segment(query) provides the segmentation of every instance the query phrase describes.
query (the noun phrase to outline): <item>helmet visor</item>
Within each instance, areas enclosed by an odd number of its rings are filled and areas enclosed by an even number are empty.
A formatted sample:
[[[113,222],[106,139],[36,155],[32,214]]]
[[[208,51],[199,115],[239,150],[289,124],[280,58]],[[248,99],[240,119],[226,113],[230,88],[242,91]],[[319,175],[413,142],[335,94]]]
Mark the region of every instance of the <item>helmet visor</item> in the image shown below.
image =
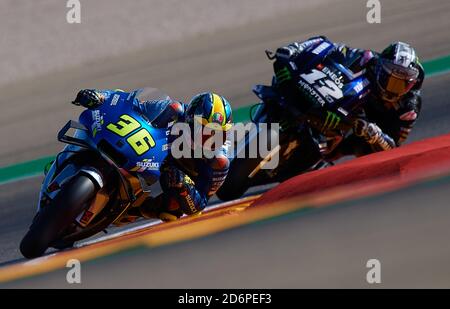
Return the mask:
[[[381,62],[377,74],[377,82],[379,87],[391,97],[398,97],[402,96],[411,90],[417,81],[418,76],[420,72],[415,68],[406,68],[395,64],[391,62],[387,61],[380,60]]]
[[[195,121],[191,128],[193,135],[193,142],[196,147],[200,147],[206,150],[212,150],[219,149],[226,141],[228,136],[226,131],[218,124],[213,123],[203,124],[200,117],[195,117],[197,121]]]

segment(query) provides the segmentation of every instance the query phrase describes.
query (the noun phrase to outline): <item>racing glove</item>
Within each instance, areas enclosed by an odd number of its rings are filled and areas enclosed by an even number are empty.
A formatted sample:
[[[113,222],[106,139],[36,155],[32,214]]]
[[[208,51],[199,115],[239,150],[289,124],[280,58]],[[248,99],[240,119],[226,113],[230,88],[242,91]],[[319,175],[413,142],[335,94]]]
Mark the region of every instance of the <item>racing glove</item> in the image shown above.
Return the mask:
[[[95,109],[102,105],[105,99],[103,95],[94,89],[84,89],[79,91],[74,101],[71,103],[78,106],[82,106],[89,109]]]
[[[383,133],[381,129],[375,124],[366,121],[361,119],[356,119],[354,126],[354,134],[359,137],[363,138],[367,143],[373,146],[378,150],[387,150],[395,148],[395,142],[390,137]]]
[[[298,55],[307,48],[315,44],[317,44],[321,42],[327,38],[324,36],[316,36],[302,42],[293,42],[289,44],[286,46],[280,47],[276,50],[276,54],[275,54],[278,59],[290,59],[295,57]]]

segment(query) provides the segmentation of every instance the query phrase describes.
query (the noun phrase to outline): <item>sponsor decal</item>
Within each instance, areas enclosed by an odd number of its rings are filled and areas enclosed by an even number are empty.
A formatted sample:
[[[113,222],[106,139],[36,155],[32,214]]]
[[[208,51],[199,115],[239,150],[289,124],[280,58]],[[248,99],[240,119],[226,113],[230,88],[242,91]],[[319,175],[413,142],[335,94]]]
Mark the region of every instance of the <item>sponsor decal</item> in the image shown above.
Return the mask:
[[[188,193],[185,197],[186,200],[189,207],[192,212],[193,213],[197,212],[197,210],[194,202],[192,198]]]
[[[338,110],[340,112],[345,116],[346,116],[350,113],[348,111],[341,107],[339,107]]]
[[[325,105],[325,101],[322,98],[309,84],[302,80],[300,80],[298,84],[305,90],[309,97],[315,100],[321,104],[322,106]]]
[[[276,78],[278,82],[278,83],[282,83],[292,79],[291,73],[287,67],[284,67],[284,68],[277,71],[276,74]]]
[[[343,78],[344,77],[340,74],[338,75],[327,67],[325,66],[324,66],[321,71],[327,75],[338,87],[338,88],[342,89],[344,85],[342,80]]]
[[[213,114],[212,118],[212,122],[215,123],[221,124],[223,122],[224,118],[224,116],[219,112],[217,112]]]
[[[354,87],[355,92],[357,93],[361,92],[364,88],[363,84],[361,81],[357,83],[356,84]]]
[[[160,169],[160,163],[158,162],[153,162],[153,159],[145,159],[141,161],[136,163],[136,167],[131,170],[133,171],[142,172],[147,170],[151,170],[156,171]]]
[[[327,116],[322,128],[322,130],[329,130],[336,129],[339,124],[341,120],[341,118],[333,112],[327,111]]]
[[[358,94],[359,94],[359,99],[361,99],[369,93],[370,93],[370,88],[367,88],[367,87],[370,83],[368,79],[367,80],[366,78],[361,81],[357,82],[353,88],[354,91]]]
[[[310,96],[316,97],[318,96],[324,98],[327,102],[332,103],[336,100],[343,98],[343,93],[342,89],[343,85],[341,78],[343,77],[337,75],[328,68],[323,66],[322,70],[312,69],[311,73],[306,73],[299,75],[305,82],[300,81],[299,85],[312,95]],[[316,99],[321,105],[325,104],[324,100]]]
[[[119,94],[115,94],[112,99],[111,102],[110,106],[116,106],[120,98],[120,95]]]
[[[96,110],[92,111],[92,118],[93,122],[91,126],[91,129],[93,137],[95,137],[98,132],[102,130],[102,126],[104,122],[103,117],[100,113],[100,111],[99,110]]]
[[[330,43],[326,42],[324,42],[322,43],[313,50],[312,53],[318,55],[323,52],[323,51],[329,47],[330,47]]]
[[[186,184],[194,186],[195,184],[193,180],[187,175],[185,175],[183,179],[183,182]]]
[[[80,221],[83,224],[87,224],[90,220],[94,214],[93,212],[87,211],[86,211]]]
[[[289,63],[291,67],[294,71],[297,71],[298,69],[295,63],[291,61]]]

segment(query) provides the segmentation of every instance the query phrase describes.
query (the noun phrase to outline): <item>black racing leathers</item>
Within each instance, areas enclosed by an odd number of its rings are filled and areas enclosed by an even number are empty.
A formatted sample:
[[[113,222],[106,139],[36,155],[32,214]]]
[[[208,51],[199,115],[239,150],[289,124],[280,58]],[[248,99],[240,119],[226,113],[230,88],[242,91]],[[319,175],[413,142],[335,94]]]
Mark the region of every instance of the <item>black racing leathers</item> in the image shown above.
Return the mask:
[[[364,71],[372,86],[371,92],[367,98],[363,108],[356,113],[358,118],[379,128],[379,134],[373,138],[366,138],[352,134],[342,141],[336,149],[327,154],[327,158],[334,160],[346,155],[354,155],[359,156],[379,151],[391,149],[399,146],[406,140],[418,117],[421,109],[421,88],[424,77],[424,70],[420,65],[419,69],[420,73],[418,81],[412,90],[395,103],[383,102],[377,94],[375,75],[375,66],[378,60],[379,54],[370,50],[354,49],[342,44],[334,43],[334,49],[325,57],[331,57],[355,73]],[[326,120],[327,113],[322,106],[305,105],[303,101],[301,105],[295,103],[303,96],[293,79],[276,84],[277,90],[282,94],[287,106],[295,106],[300,109],[296,112],[307,119],[313,119],[312,126],[319,132],[323,131],[323,124]],[[306,50],[310,50],[320,45],[327,38],[323,37],[315,37],[302,42],[295,42],[277,49],[274,65],[275,72],[279,71],[288,63],[295,60]],[[291,113],[296,113],[294,108]]]

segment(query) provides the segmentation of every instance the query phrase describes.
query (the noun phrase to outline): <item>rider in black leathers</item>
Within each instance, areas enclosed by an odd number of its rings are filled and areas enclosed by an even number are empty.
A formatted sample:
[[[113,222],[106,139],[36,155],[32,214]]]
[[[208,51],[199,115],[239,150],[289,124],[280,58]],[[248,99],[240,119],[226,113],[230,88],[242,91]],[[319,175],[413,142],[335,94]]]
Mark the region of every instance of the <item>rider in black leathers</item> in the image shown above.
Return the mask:
[[[332,57],[355,73],[364,71],[372,86],[366,102],[359,112],[357,120],[353,123],[353,133],[345,139],[334,149],[327,149],[326,143],[322,144],[321,152],[328,161],[332,161],[346,155],[362,156],[374,152],[392,149],[399,146],[405,141],[412,129],[417,119],[421,109],[421,88],[425,74],[413,48],[405,43],[397,42],[390,45],[380,53],[369,50],[351,48],[343,44],[334,43],[334,49],[325,57]],[[276,73],[287,62],[295,60],[303,51],[310,51],[318,46],[328,38],[321,36],[311,38],[302,42],[295,42],[277,49],[275,56],[274,68]],[[293,82],[277,83],[275,78],[275,86],[289,105],[295,105],[300,95],[297,85]],[[301,111],[304,115],[324,119],[324,112],[321,107],[301,105]]]

